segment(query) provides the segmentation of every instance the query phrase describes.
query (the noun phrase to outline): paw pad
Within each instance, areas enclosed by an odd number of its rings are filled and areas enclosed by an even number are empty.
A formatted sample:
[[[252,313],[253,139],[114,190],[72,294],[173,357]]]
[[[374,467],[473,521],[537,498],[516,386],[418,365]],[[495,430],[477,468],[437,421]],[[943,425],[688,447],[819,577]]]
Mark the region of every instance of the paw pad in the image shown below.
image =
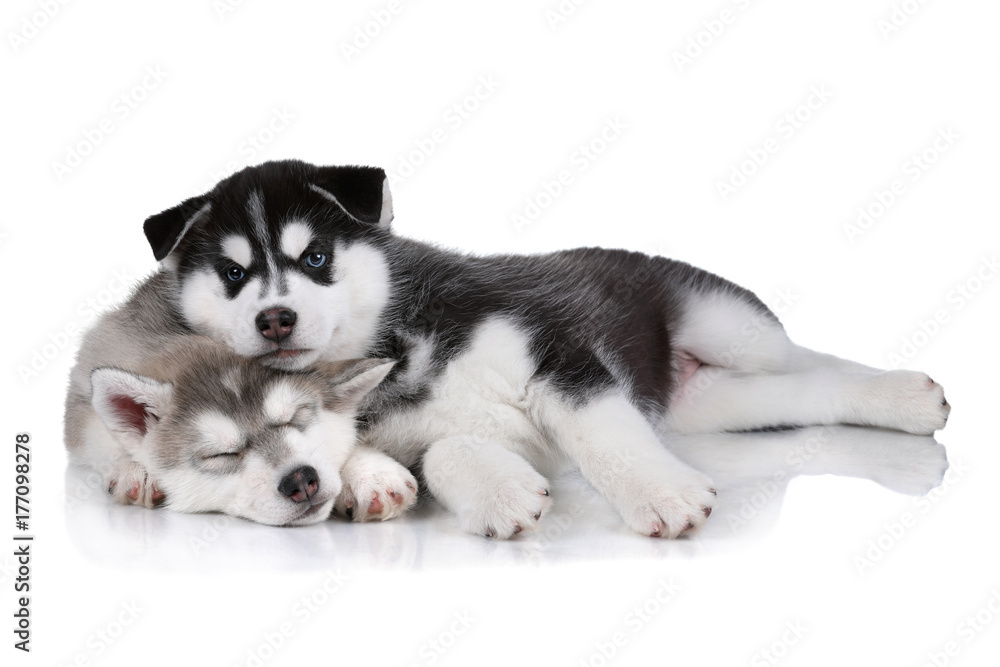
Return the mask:
[[[384,508],[381,500],[378,496],[378,492],[373,492],[373,496],[368,508],[368,514],[373,515],[377,515],[381,514]]]

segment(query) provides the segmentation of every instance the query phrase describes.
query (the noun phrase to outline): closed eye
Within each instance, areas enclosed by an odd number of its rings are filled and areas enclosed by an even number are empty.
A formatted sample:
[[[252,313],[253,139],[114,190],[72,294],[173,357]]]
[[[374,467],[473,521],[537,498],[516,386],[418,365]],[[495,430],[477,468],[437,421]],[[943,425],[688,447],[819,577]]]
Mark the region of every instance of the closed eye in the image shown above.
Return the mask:
[[[233,451],[219,452],[208,454],[202,454],[201,459],[206,461],[213,460],[219,460],[223,461],[228,460],[236,460],[241,456],[244,450]]]
[[[213,475],[227,475],[237,472],[243,464],[245,448],[237,451],[222,451],[211,453],[208,452],[200,454],[198,459],[195,463],[197,468],[205,473]]]
[[[281,422],[275,422],[268,425],[273,428],[292,427],[301,430],[305,430],[305,428],[311,420],[316,410],[316,405],[311,403],[298,407],[293,415],[288,420]]]

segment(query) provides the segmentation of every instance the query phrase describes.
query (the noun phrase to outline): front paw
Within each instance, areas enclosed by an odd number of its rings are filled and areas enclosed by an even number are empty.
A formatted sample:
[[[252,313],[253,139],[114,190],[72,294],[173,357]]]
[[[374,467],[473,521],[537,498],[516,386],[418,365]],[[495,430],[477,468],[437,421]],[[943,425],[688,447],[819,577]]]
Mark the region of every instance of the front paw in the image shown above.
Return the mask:
[[[676,538],[700,528],[711,514],[717,494],[709,477],[689,468],[679,470],[673,467],[658,468],[654,466],[635,474],[632,478],[623,483],[621,492],[616,495],[616,504],[627,525],[637,532],[654,537]]]
[[[386,520],[394,518],[406,512],[417,501],[417,481],[407,469],[392,459],[385,458],[373,459],[366,460],[363,465],[347,465],[342,471],[343,488],[337,498],[335,506],[338,513],[355,521]]]
[[[472,491],[472,496],[455,509],[462,527],[469,532],[493,538],[506,539],[524,531],[536,531],[541,515],[552,505],[548,481],[526,464],[526,469],[517,474],[498,474],[488,483]]]
[[[164,503],[166,499],[165,493],[159,489],[155,480],[149,476],[145,469],[138,463],[129,461],[116,463],[106,481],[106,489],[109,496],[114,502],[125,505],[140,505],[152,509],[158,507]]]

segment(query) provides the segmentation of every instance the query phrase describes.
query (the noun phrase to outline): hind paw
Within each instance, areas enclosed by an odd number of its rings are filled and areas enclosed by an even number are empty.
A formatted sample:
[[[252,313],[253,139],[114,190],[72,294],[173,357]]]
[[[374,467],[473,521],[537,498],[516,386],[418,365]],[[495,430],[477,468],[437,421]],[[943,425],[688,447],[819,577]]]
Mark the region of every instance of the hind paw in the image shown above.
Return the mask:
[[[943,387],[921,372],[899,370],[887,372],[876,377],[873,389],[880,394],[881,401],[874,401],[885,413],[876,417],[876,425],[885,426],[918,435],[930,435],[944,427],[950,414],[951,407],[945,397]]]

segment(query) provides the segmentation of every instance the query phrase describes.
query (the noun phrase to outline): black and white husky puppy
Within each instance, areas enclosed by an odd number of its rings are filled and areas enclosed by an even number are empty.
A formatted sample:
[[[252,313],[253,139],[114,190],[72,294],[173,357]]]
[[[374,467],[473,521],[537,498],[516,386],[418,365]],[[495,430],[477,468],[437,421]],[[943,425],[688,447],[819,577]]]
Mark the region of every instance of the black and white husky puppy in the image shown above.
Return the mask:
[[[738,431],[774,426],[850,423],[928,434],[943,427],[950,411],[941,387],[921,372],[878,370],[798,347],[789,340],[776,316],[750,291],[684,263],[622,250],[580,249],[535,256],[469,256],[396,236],[389,231],[393,208],[384,172],[375,168],[314,166],[291,160],[246,169],[219,183],[212,191],[148,219],[144,229],[164,275],[163,307],[193,330],[227,344],[239,354],[282,369],[298,369],[318,360],[370,357],[397,360],[386,379],[363,400],[362,442],[419,471],[428,489],[470,532],[503,538],[533,528],[550,503],[548,477],[565,465],[576,466],[636,532],[674,538],[704,524],[717,495],[709,478],[678,460],[666,447],[671,433]]]

